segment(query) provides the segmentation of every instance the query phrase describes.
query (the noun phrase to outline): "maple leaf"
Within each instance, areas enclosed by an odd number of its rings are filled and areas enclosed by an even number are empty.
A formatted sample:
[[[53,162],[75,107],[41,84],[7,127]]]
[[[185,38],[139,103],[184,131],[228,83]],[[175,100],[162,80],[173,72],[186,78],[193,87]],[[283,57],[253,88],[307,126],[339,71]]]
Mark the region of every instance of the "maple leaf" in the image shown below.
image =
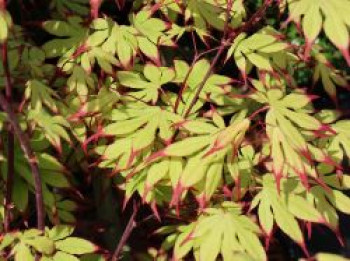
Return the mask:
[[[172,81],[175,76],[174,72],[171,68],[163,67],[158,67],[152,64],[148,64],[144,67],[143,74],[145,79],[141,78],[141,76],[134,72],[123,71],[119,71],[117,75],[121,85],[126,86],[133,89],[137,89],[140,91],[133,92],[129,92],[130,95],[138,100],[142,100],[146,102],[152,102],[152,105],[156,103],[158,99],[159,93],[161,90],[162,85]]]
[[[142,53],[143,53],[149,58],[157,65],[160,66],[160,60],[158,46],[162,45],[167,46],[173,46],[173,42],[168,38],[165,32],[168,28],[168,25],[163,21],[157,18],[152,18],[151,15],[152,15],[151,11],[147,11],[143,10],[134,15],[132,21],[134,28],[140,33],[136,36],[138,43],[138,45]]]
[[[327,93],[337,105],[338,102],[337,99],[337,91],[336,86],[339,86],[344,88],[348,87],[348,84],[346,78],[342,75],[340,73],[326,58],[322,53],[318,52],[315,56],[317,64],[314,72],[313,79],[314,83],[319,82],[317,81],[321,80],[323,87]]]
[[[260,231],[256,224],[246,216],[242,214],[239,206],[231,202],[224,202],[219,206],[213,207],[205,209],[196,221],[186,226],[180,226],[174,245],[174,259],[179,260],[188,254],[192,249],[197,260],[203,260],[212,261],[217,260],[217,257],[220,253],[225,260],[234,260],[241,255],[245,256],[248,260],[254,257],[255,260],[266,260],[267,258],[264,250],[258,237]],[[212,229],[214,225],[216,229]]]
[[[191,17],[193,20],[193,27],[195,32],[196,32],[203,42],[206,42],[206,38],[211,37],[208,26],[211,26],[219,30],[223,30],[226,18],[227,8],[227,1],[221,0],[220,1],[208,0],[201,1],[197,0],[191,0],[186,2],[185,19],[187,22]],[[245,9],[242,0],[232,2],[232,7],[230,11],[230,25],[234,28],[239,26],[245,16]]]
[[[344,120],[340,120],[330,125],[333,128],[336,133],[334,136],[326,138],[325,139],[327,142],[326,148],[329,153],[336,162],[342,162],[342,160],[346,158],[350,158],[350,137],[348,129],[349,129],[350,125],[348,121]]]
[[[311,98],[301,92],[292,93],[286,96],[280,88],[265,89],[261,82],[255,81],[252,83],[259,91],[253,94],[251,97],[262,103],[268,103],[270,109],[266,116],[266,130],[271,146],[271,157],[273,161],[272,167],[277,181],[276,183],[279,189],[279,180],[287,175],[287,173],[293,173],[299,176],[304,186],[308,188],[308,175],[318,180],[318,174],[313,165],[314,161],[330,163],[329,158],[325,151],[320,151],[307,141],[307,133],[315,135],[334,135],[334,130],[314,117],[309,114],[305,107],[311,103]]]
[[[88,28],[83,27],[81,24],[84,21],[79,17],[75,16],[67,17],[67,22],[55,20],[49,21],[44,22],[42,26],[44,30],[53,35],[61,38],[59,39],[55,39],[48,42],[44,44],[43,48],[48,58],[58,57],[62,56],[67,55],[67,52],[71,53],[75,51],[80,46],[84,43],[84,42],[88,33]]]
[[[302,23],[303,30],[306,40],[306,55],[307,57],[312,45],[320,33],[323,27],[324,32],[327,37],[342,53],[348,64],[350,66],[349,43],[349,33],[350,21],[348,17],[348,14],[350,10],[350,2],[347,0],[331,0],[327,1],[315,0],[287,0],[289,8],[289,19],[298,24]]]
[[[233,42],[227,53],[226,60],[233,56],[235,62],[245,78],[252,68],[252,66],[256,66],[259,70],[272,71],[275,67],[280,68],[278,67],[284,68],[285,64],[283,60],[288,60],[292,61],[296,59],[292,54],[288,52],[288,44],[280,40],[279,34],[270,27],[267,27],[262,29],[257,33],[251,36],[247,37],[245,33],[238,35]]]
[[[199,60],[190,68],[186,62],[179,60],[175,60],[174,64],[176,76],[174,80],[175,83],[180,83],[181,85],[179,96],[171,93],[167,96],[170,96],[170,101],[173,105],[173,107],[177,108],[180,113],[184,114],[188,110],[190,105],[196,94],[196,90],[203,80],[205,76],[209,71],[210,65],[208,61],[204,59]],[[199,95],[199,98],[193,107],[193,111],[199,110],[207,100],[209,100],[219,105],[223,105],[229,100],[226,96],[232,89],[230,84],[232,80],[231,78],[221,75],[216,74],[212,74],[205,83],[202,91]]]
[[[9,27],[10,29],[13,23],[12,18],[9,12],[5,9],[4,10],[0,10],[0,43],[4,42],[8,37],[9,31]]]
[[[38,111],[42,110],[42,108],[43,104],[54,112],[57,112],[57,107],[55,99],[59,98],[58,97],[54,90],[38,80],[31,80],[26,83],[25,98],[31,100],[30,103],[31,104],[30,108]]]
[[[76,66],[74,61],[78,60],[84,70],[89,73],[96,62],[106,73],[112,73],[112,65],[118,65],[118,62],[114,55],[104,50],[101,46],[106,40],[110,34],[108,21],[103,19],[97,19],[88,27],[82,25],[83,21],[80,17],[73,16],[67,18],[67,22],[63,21],[47,21],[43,23],[43,28],[50,33],[61,38],[52,40],[44,44],[43,48],[48,58],[60,57],[58,64],[64,72],[72,72]]]
[[[87,15],[89,12],[90,11],[87,5],[90,2],[87,0],[76,0],[73,2],[74,1],[60,0],[54,0],[50,2],[50,9],[54,9],[55,8],[60,14],[65,15],[67,14],[67,12],[73,13],[73,12],[80,15]]]
[[[232,151],[233,156],[243,140],[250,123],[248,119],[241,119],[237,118],[227,127],[216,127],[208,123],[199,121],[184,121],[180,126],[193,134],[197,134],[198,136],[189,137],[180,141],[174,143],[151,155],[147,161],[152,161],[164,157],[184,157],[188,158],[186,163],[174,189],[173,198],[171,202],[172,205],[177,205],[183,193],[195,185],[206,188],[198,196],[199,201],[203,207],[215,191],[221,181],[217,176],[218,171],[223,170],[224,161],[227,155]]]
[[[46,196],[44,202],[49,214],[53,212],[52,206],[61,200],[55,198],[52,188],[60,188],[66,189],[72,186],[67,176],[67,169],[54,157],[44,152],[37,153],[38,165],[40,170],[44,195]],[[13,191],[12,196],[14,207],[22,213],[25,213],[29,206],[30,195],[34,193],[34,183],[30,168],[25,157],[17,144],[15,147],[15,160],[16,162],[14,171],[15,175],[14,180],[14,186],[19,188]],[[7,162],[0,162],[1,169],[7,169]]]
[[[304,242],[302,233],[296,219],[300,219],[305,221],[319,223],[324,223],[324,218],[315,206],[310,202],[308,198],[303,196],[300,192],[302,188],[296,179],[292,179],[284,180],[281,186],[281,192],[277,191],[274,177],[270,173],[263,176],[263,190],[257,194],[253,200],[251,208],[255,208],[258,204],[258,215],[260,223],[267,237],[271,237],[274,222],[276,222],[281,229],[295,241],[303,247]]]
[[[174,133],[173,124],[183,119],[176,114],[169,112],[165,107],[164,109],[154,106],[148,106],[143,103],[134,103],[133,105],[122,107],[112,111],[111,119],[113,123],[106,125],[103,130],[103,135],[114,136],[115,138],[114,142],[108,145],[101,146],[96,148],[97,152],[101,155],[103,160],[100,164],[101,167],[106,167],[123,170],[131,167],[135,162],[138,155],[145,150],[152,151],[153,146],[158,137],[165,143],[169,143]]]
[[[68,134],[66,129],[69,129],[70,125],[69,124],[64,117],[59,115],[53,116],[43,110],[41,111],[34,111],[32,110],[28,112],[28,119],[37,125],[43,132],[48,140],[58,151],[58,152],[62,152],[61,139],[62,139],[68,142],[72,142]]]

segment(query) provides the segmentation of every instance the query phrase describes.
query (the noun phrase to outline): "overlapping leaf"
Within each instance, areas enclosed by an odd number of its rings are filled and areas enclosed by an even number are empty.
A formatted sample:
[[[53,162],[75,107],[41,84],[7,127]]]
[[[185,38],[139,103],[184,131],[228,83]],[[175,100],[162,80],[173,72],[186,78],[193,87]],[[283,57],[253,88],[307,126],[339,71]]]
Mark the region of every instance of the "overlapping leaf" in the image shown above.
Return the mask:
[[[305,109],[310,103],[310,98],[301,92],[292,93],[284,96],[284,92],[280,88],[268,89],[266,90],[260,82],[255,82],[255,86],[260,90],[251,96],[260,102],[269,104],[269,110],[266,116],[266,130],[270,141],[271,147],[270,155],[273,161],[271,165],[277,181],[277,186],[279,186],[279,180],[289,174],[298,175],[305,186],[308,187],[308,176],[318,179],[318,175],[313,165],[315,161],[321,162],[327,160],[327,154],[323,151],[313,146],[308,141],[308,137],[313,135],[317,136],[322,135],[332,135],[332,130],[327,126],[314,117]]]
[[[336,232],[339,230],[339,220],[337,212],[338,211],[348,214],[350,213],[349,203],[350,198],[342,191],[349,190],[350,186],[349,180],[349,175],[343,175],[341,179],[335,174],[327,174],[323,178],[327,185],[329,185],[330,189],[326,190],[322,187],[318,185],[314,186],[306,196],[309,202],[311,202],[323,216],[326,223],[330,228]]]
[[[219,30],[223,30],[226,19],[227,7],[227,1],[219,0],[221,1],[208,0],[202,1],[194,0],[190,0],[187,4],[185,14],[185,20],[193,19],[194,26],[194,30],[205,43],[207,37],[211,37],[209,31],[208,25],[215,28]],[[231,15],[229,24],[233,27],[239,26],[245,16],[245,9],[242,0],[234,1],[230,12]]]
[[[9,30],[9,29],[12,25],[12,19],[10,13],[5,10],[1,10],[0,13],[0,44],[8,38]]]
[[[89,9],[87,5],[90,2],[87,0],[77,0],[73,2],[74,1],[64,0],[52,0],[50,4],[50,8],[55,9],[62,15],[64,15],[68,12],[71,13],[73,12],[80,15],[86,15],[89,13]]]
[[[91,242],[84,239],[70,236],[73,232],[74,228],[69,226],[59,225],[50,229],[46,227],[44,235],[40,230],[34,229],[28,229],[21,232],[17,231],[13,233],[9,233],[5,235],[5,240],[1,241],[0,250],[12,245],[14,258],[15,261],[28,260],[34,260],[35,254],[41,254],[41,260],[80,260],[75,256],[94,252],[98,247]]]
[[[252,203],[252,208],[255,208],[258,204],[258,213],[259,221],[267,237],[270,237],[275,223],[286,234],[303,247],[304,247],[304,241],[302,232],[297,221],[299,219],[310,222],[322,223],[324,219],[321,211],[310,202],[308,200],[303,194],[303,190],[296,180],[290,179],[286,180],[282,184],[280,193],[277,191],[275,181],[273,175],[265,175],[263,178],[263,189],[255,197]]]
[[[174,256],[175,260],[180,260],[188,254],[192,250],[196,260],[215,261],[220,254],[226,260],[233,260],[241,254],[249,258],[256,260],[267,260],[266,254],[258,238],[259,230],[255,223],[251,221],[248,217],[242,214],[239,207],[229,202],[224,202],[221,207],[206,208],[203,213],[199,217],[197,221],[185,227],[182,227],[175,241],[174,252]]]
[[[86,73],[82,67],[78,66],[74,66],[72,72],[71,76],[68,78],[67,82],[67,86],[70,92],[78,94],[80,100],[83,102],[87,101],[89,92],[89,90],[93,88],[94,86],[94,81],[92,77],[86,74]]]
[[[178,177],[173,195],[172,204],[178,204],[183,192],[194,186],[201,188],[200,193],[198,193],[198,199],[202,206],[208,201],[217,188],[221,181],[220,173],[222,173],[224,163],[226,156],[235,154],[241,143],[250,124],[250,120],[238,118],[227,127],[216,127],[208,123],[200,121],[188,121],[181,124],[181,127],[198,136],[190,137],[174,143],[168,146],[162,150],[149,157],[153,160],[164,157],[183,157],[188,158],[182,172]]]
[[[176,95],[169,93],[171,101],[174,107],[178,106],[178,111],[182,113],[186,112],[195,96],[196,92],[209,70],[210,65],[208,61],[204,59],[201,59],[194,64],[190,69],[189,65],[185,61],[177,60],[174,63],[176,77],[174,82],[181,84],[180,97]],[[209,100],[219,105],[224,105],[228,98],[225,97],[225,94],[229,93],[231,89],[230,82],[231,84],[231,79],[225,76],[216,74],[212,74],[205,83],[201,93],[199,95],[199,99],[193,107],[193,111],[196,111],[203,106],[205,101]]]
[[[68,142],[71,141],[69,136],[67,130],[70,126],[66,119],[59,115],[53,116],[43,110],[41,111],[29,111],[28,115],[28,119],[35,123],[43,132],[50,143],[59,151],[61,151],[61,141],[62,139]]]
[[[228,59],[233,55],[234,60],[244,77],[250,72],[252,66],[256,66],[259,70],[272,71],[274,67],[282,68],[286,68],[286,60],[292,61],[295,59],[292,54],[287,51],[288,45],[279,39],[280,37],[273,29],[266,27],[257,33],[249,37],[248,37],[243,33],[236,37],[236,38],[228,51],[226,59]]]
[[[26,99],[30,99],[30,107],[31,109],[39,111],[43,109],[43,107],[42,109],[43,104],[53,111],[53,112],[57,112],[57,108],[56,104],[55,99],[59,98],[58,97],[54,90],[53,90],[49,87],[43,83],[37,80],[32,80],[27,82],[26,87],[25,95]]]
[[[161,91],[161,86],[173,80],[175,76],[174,72],[171,68],[163,67],[158,67],[152,64],[148,64],[144,67],[143,74],[145,79],[141,78],[141,77],[138,73],[125,71],[118,71],[118,78],[121,85],[134,89],[139,90],[135,92],[129,92],[130,96],[136,98],[136,100],[140,100],[154,104],[157,102],[159,94]]]
[[[61,38],[59,39],[55,39],[44,44],[43,48],[48,58],[54,57],[58,57],[62,56],[67,55],[67,52],[71,53],[75,51],[80,46],[84,43],[89,29],[83,27],[81,24],[84,21],[79,17],[73,16],[67,18],[67,22],[63,21],[51,20],[53,21],[47,21],[43,23],[43,27],[47,32]]]
[[[77,59],[86,72],[90,72],[96,61],[106,73],[112,73],[112,66],[118,64],[118,62],[112,53],[105,51],[101,46],[109,36],[110,32],[108,21],[104,19],[96,19],[89,27],[85,27],[82,25],[83,21],[80,17],[72,16],[67,18],[67,21],[47,21],[43,24],[43,28],[48,32],[60,38],[52,40],[44,44],[43,49],[45,50],[47,58],[57,57],[61,57],[58,65],[65,71],[72,73],[75,67],[74,59]]]
[[[165,33],[167,29],[167,24],[163,21],[157,18],[151,18],[152,13],[149,11],[140,11],[134,16],[132,21],[134,28],[140,33],[136,35],[138,45],[142,53],[143,53],[155,63],[155,64],[160,65],[160,60],[159,51],[157,47],[161,45],[170,46],[174,44]]]
[[[52,206],[58,204],[62,204],[60,198],[51,191],[51,188],[60,189],[66,189],[72,187],[66,175],[67,171],[60,162],[59,162],[53,157],[46,153],[37,153],[39,169],[41,174],[43,191],[45,196],[44,199],[45,206],[49,209],[48,214],[52,217],[53,208],[51,209]],[[30,195],[34,190],[34,182],[29,165],[18,147],[16,147],[15,162],[16,160],[15,169],[14,186],[19,189],[13,190],[12,196],[15,208],[22,213],[26,211],[28,207]],[[70,212],[76,209],[61,207],[57,206],[56,213],[60,218],[61,212]],[[7,166],[6,162],[1,163],[1,167],[4,171]],[[68,221],[74,221],[74,216],[73,218]],[[69,202],[75,203],[69,200],[65,200]],[[72,214],[68,213],[71,217]],[[65,220],[63,216],[62,220]]]
[[[135,28],[130,26],[120,25],[114,23],[110,29],[110,35],[106,41],[102,45],[102,49],[108,52],[115,53],[118,55],[119,60],[121,64],[124,68],[130,68],[133,62],[133,60],[139,48],[138,43],[136,36],[138,32]]]
[[[306,52],[309,52],[313,43],[323,29],[327,37],[343,54],[349,65],[350,65],[349,45],[349,34],[350,20],[348,15],[350,11],[350,2],[347,0],[331,0],[327,1],[315,0],[288,0],[290,19],[297,23],[302,23],[302,25],[306,40]]]
[[[334,130],[335,130],[336,134],[335,136],[329,138],[326,147],[330,154],[337,162],[341,163],[343,159],[348,158],[350,158],[350,136],[349,134],[350,122],[346,120],[340,120],[331,125]]]
[[[336,86],[345,87],[349,86],[348,85],[346,78],[328,62],[325,56],[321,53],[317,53],[315,56],[317,63],[314,73],[313,78],[314,83],[315,83],[320,80],[322,81],[323,87],[324,89],[327,93],[333,100],[333,101],[337,102],[337,91]]]
[[[113,123],[105,126],[104,130],[104,134],[110,136],[115,136],[116,138],[113,143],[108,145],[97,148],[97,152],[103,156],[103,160],[100,164],[101,167],[106,167],[118,169],[122,169],[129,168],[134,163],[136,159],[135,157],[145,150],[152,151],[153,145],[157,140],[158,136],[163,142],[168,143],[171,139],[174,132],[173,124],[181,120],[181,117],[157,106],[148,106],[142,103],[136,103],[136,104],[124,107],[120,107],[112,112],[112,119]]]

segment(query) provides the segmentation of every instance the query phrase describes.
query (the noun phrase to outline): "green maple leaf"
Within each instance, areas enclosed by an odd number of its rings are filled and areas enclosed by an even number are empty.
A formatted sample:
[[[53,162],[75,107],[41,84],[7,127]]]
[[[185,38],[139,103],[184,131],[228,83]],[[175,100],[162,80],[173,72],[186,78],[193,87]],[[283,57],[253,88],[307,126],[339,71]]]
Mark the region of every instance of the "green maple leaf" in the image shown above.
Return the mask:
[[[143,74],[145,79],[141,78],[140,74],[133,72],[123,71],[119,71],[117,75],[121,85],[126,86],[130,88],[140,90],[135,92],[129,92],[130,95],[138,100],[142,100],[146,102],[152,102],[153,105],[157,102],[159,94],[161,90],[161,86],[173,80],[175,74],[173,70],[169,68],[165,67],[158,67],[152,64],[148,64],[144,66]]]
[[[89,73],[96,62],[107,73],[112,73],[112,65],[118,65],[118,61],[113,54],[104,50],[101,45],[106,41],[110,34],[109,25],[109,21],[102,19],[95,19],[88,28],[82,25],[83,20],[79,17],[74,16],[67,18],[67,22],[63,21],[47,21],[43,23],[43,28],[50,33],[61,38],[52,40],[44,44],[43,48],[48,58],[60,57],[58,64],[65,72],[72,72],[76,66],[75,60],[77,60],[84,70]]]
[[[171,198],[172,192],[172,188],[171,179],[173,179],[175,174],[179,174],[174,171],[181,171],[181,162],[179,166],[178,160],[174,159],[166,159],[166,160],[153,164],[149,167],[143,169],[131,178],[127,177],[129,173],[128,171],[121,174],[125,175],[127,179],[125,186],[125,196],[124,205],[130,199],[132,195],[136,192],[142,197],[143,201],[149,203],[151,206],[153,211],[158,215],[157,210],[157,206],[167,205]]]
[[[221,182],[221,176],[216,174],[222,172],[225,159],[229,155],[233,156],[243,140],[250,123],[249,119],[244,119],[236,118],[228,127],[222,126],[218,127],[204,121],[195,120],[182,122],[180,126],[194,135],[197,134],[196,136],[189,137],[177,142],[175,142],[152,155],[149,160],[153,160],[165,157],[182,157],[187,159],[183,170],[179,176],[174,189],[173,198],[171,204],[177,204],[181,198],[183,193],[192,187],[196,186],[203,189],[196,195],[202,206],[209,200]],[[196,175],[192,175],[195,171]]]
[[[299,24],[301,21],[306,40],[306,52],[309,52],[312,44],[319,35],[322,29],[327,37],[343,54],[348,64],[350,65],[349,44],[349,34],[350,20],[348,14],[350,10],[350,0],[331,0],[327,1],[315,0],[287,0],[289,8],[289,13],[290,19]]]
[[[331,127],[335,130],[336,134],[330,138],[326,139],[328,141],[326,147],[330,154],[337,162],[341,162],[344,158],[350,158],[350,137],[349,132],[348,130],[350,126],[350,122],[345,120],[341,120],[331,124]]]
[[[288,50],[288,45],[280,40],[278,38],[278,33],[269,27],[266,27],[255,34],[248,37],[243,33],[236,38],[229,49],[226,58],[229,59],[232,55],[234,60],[244,77],[250,72],[252,66],[256,66],[259,70],[272,71],[276,67],[285,68],[286,65],[284,60],[288,60],[292,61],[296,58],[286,50]]]
[[[62,139],[68,142],[72,142],[67,132],[70,126],[66,119],[62,116],[59,115],[53,116],[43,110],[41,111],[35,111],[31,110],[28,114],[28,119],[37,125],[37,128],[41,130],[44,134],[48,141],[61,153],[61,141]]]
[[[37,153],[38,164],[41,176],[43,189],[45,196],[44,203],[47,208],[49,213],[52,213],[52,205],[55,204],[54,195],[50,188],[61,188],[66,189],[72,187],[66,175],[67,171],[63,165],[54,157],[44,152],[39,153]],[[15,208],[24,214],[29,205],[30,194],[35,193],[34,188],[34,183],[30,168],[25,157],[17,145],[15,148],[15,159],[16,163],[15,166],[14,185],[17,189],[13,190],[12,197]],[[3,171],[7,168],[7,162],[1,162],[0,165]]]
[[[94,86],[94,81],[92,77],[86,74],[86,73],[82,67],[78,66],[74,66],[72,70],[71,76],[68,78],[67,82],[67,86],[70,92],[74,93],[74,92],[78,94],[79,98],[82,102],[87,101],[89,92],[89,90],[93,88]]]
[[[186,3],[185,20],[192,18],[194,23],[193,28],[204,43],[209,36],[210,38],[209,26],[213,27],[219,30],[223,30],[226,19],[227,2],[223,0],[218,1],[210,0],[201,1],[197,0],[191,0]],[[231,19],[229,24],[233,27],[239,26],[245,16],[245,9],[242,0],[234,1],[232,7],[230,11]]]
[[[343,175],[339,179],[339,175],[333,174],[328,174],[323,176],[323,178],[326,183],[330,187],[327,191],[319,185],[312,187],[309,194],[306,195],[308,199],[316,208],[322,215],[326,223],[332,230],[337,231],[339,228],[339,218],[337,212],[338,211],[348,214],[350,213],[349,205],[350,199],[343,191],[350,189],[350,179],[349,175]]]
[[[202,214],[198,217],[198,220],[186,226],[179,228],[179,232],[175,241],[174,252],[174,258],[178,260],[184,257],[193,249],[195,260],[200,260],[215,261],[220,253],[225,260],[235,260],[236,257],[242,254],[255,260],[267,260],[266,254],[258,237],[259,227],[246,216],[242,214],[239,206],[231,202],[225,202],[220,206],[205,209]]]
[[[173,124],[183,119],[179,116],[159,107],[152,106],[148,106],[142,103],[136,103],[131,105],[119,108],[113,111],[111,117],[112,123],[105,126],[103,131],[105,135],[115,136],[115,140],[111,145],[103,146],[97,148],[98,153],[103,156],[103,160],[100,164],[101,167],[106,167],[118,169],[125,169],[130,168],[132,164],[134,164],[137,158],[137,155],[144,151],[152,151],[154,143],[156,142],[158,136],[164,143],[169,143],[174,133]]]
[[[190,68],[186,62],[181,60],[175,60],[174,64],[176,76],[173,82],[181,84],[180,97],[177,95],[169,93],[170,101],[175,108],[176,102],[179,101],[178,108],[178,112],[184,113],[188,110],[190,105],[196,94],[196,92],[209,70],[210,66],[209,62],[204,59],[199,60]],[[193,111],[198,111],[203,105],[208,100],[220,105],[224,105],[229,99],[225,95],[231,91],[231,78],[216,74],[211,74],[203,87],[202,91],[199,95],[199,99],[193,107]]]
[[[315,56],[317,63],[314,73],[313,78],[314,83],[318,82],[320,79],[327,94],[333,99],[333,101],[337,102],[337,93],[336,86],[344,87],[344,88],[348,86],[348,84],[346,78],[340,74],[339,70],[338,70],[333,67],[322,53],[318,52]]]
[[[88,33],[88,28],[83,27],[81,24],[84,21],[79,17],[73,16],[67,18],[67,22],[55,20],[43,22],[43,27],[47,32],[61,38],[52,40],[44,44],[43,48],[48,58],[59,57],[74,53],[80,46],[84,43]]]
[[[232,195],[235,201],[238,201],[242,199],[248,191],[248,189],[254,179],[253,180],[254,171],[254,167],[258,164],[259,160],[259,154],[255,153],[254,147],[248,144],[243,145],[238,151],[236,156],[230,154],[227,158],[226,167],[227,165],[228,172],[235,184],[234,190]]]
[[[0,11],[0,43],[1,43],[7,39],[9,34],[9,28],[11,28],[13,23],[12,20],[10,13],[5,9]]]
[[[90,2],[87,0],[76,0],[73,2],[74,1],[64,0],[54,0],[50,2],[50,8],[53,9],[55,8],[61,15],[66,15],[68,11],[69,12],[71,13],[73,12],[80,15],[87,15],[89,12],[88,3]]]
[[[305,186],[308,187],[307,175],[318,180],[318,174],[316,170],[313,166],[313,162],[329,162],[327,152],[317,148],[310,143],[308,139],[312,139],[311,137],[319,135],[330,135],[334,134],[334,130],[314,117],[310,115],[310,111],[307,108],[311,101],[309,97],[301,92],[297,92],[287,95],[279,88],[266,89],[261,82],[256,81],[252,82],[259,91],[251,96],[259,102],[269,104],[269,110],[266,116],[266,130],[271,146],[271,150],[270,155],[272,159],[272,168],[277,180],[277,186],[279,186],[279,180],[289,174],[298,175]]]
[[[132,23],[134,27],[138,33],[136,36],[139,48],[143,54],[144,54],[154,62],[155,64],[160,65],[160,58],[159,53],[158,46],[162,45],[169,46],[173,46],[173,42],[169,39],[165,33],[168,28],[167,24],[163,20],[156,18],[152,18],[151,15],[152,15],[151,11],[146,11],[144,10],[139,12],[133,16]]]
[[[48,86],[38,80],[31,80],[26,83],[26,87],[25,94],[26,99],[30,99],[30,108],[38,111],[42,110],[42,108],[43,104],[54,112],[57,112],[57,107],[55,99],[59,98],[58,97],[54,90],[53,90]]]
[[[304,189],[298,184],[297,180],[293,179],[284,180],[284,181],[281,185],[281,192],[277,191],[275,182],[273,175],[269,174],[263,176],[263,189],[255,197],[252,202],[251,208],[258,206],[258,213],[259,221],[267,237],[271,236],[274,224],[275,222],[279,228],[290,237],[304,248],[304,241],[302,233],[297,220],[298,219],[310,222],[323,223],[324,219],[321,213],[308,197],[303,194]]]
[[[102,45],[102,49],[113,54],[116,53],[122,66],[127,69],[131,67],[134,58],[136,54],[139,49],[138,42],[136,36],[138,33],[135,28],[131,26],[119,25],[115,22],[110,30],[110,35],[106,41]]]

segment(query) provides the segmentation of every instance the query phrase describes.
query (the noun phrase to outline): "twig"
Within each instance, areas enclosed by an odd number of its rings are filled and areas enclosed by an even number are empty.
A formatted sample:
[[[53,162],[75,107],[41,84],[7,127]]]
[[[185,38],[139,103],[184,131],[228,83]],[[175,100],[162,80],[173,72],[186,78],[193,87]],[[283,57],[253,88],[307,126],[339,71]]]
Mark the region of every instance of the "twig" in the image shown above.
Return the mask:
[[[221,41],[221,44],[216,54],[211,63],[208,71],[202,81],[199,85],[196,92],[194,97],[184,115],[185,118],[187,118],[191,112],[191,111],[197,102],[199,98],[201,92],[205,86],[206,83],[210,77],[213,71],[226,47],[230,43],[234,41],[239,34],[248,30],[253,26],[260,21],[265,13],[268,6],[271,5],[274,0],[265,0],[264,4],[259,8],[259,10],[254,13],[248,22],[247,22],[237,30],[232,32],[233,33],[228,33],[229,29],[230,12],[232,7],[232,1],[228,1],[226,13],[226,19],[224,27],[224,34]]]
[[[13,130],[19,141],[22,149],[27,159],[30,166],[34,182],[37,217],[37,228],[43,232],[45,224],[44,220],[45,218],[45,213],[43,201],[42,186],[39,168],[38,165],[38,161],[35,154],[30,145],[30,141],[28,137],[25,132],[23,132],[20,126],[15,113],[11,105],[4,96],[4,95],[0,93],[0,105],[3,111],[7,113],[7,119],[11,125]]]
[[[101,2],[101,0],[90,0],[90,11],[91,19],[93,20],[98,18],[99,9]]]
[[[260,21],[263,17],[267,9],[274,1],[275,0],[265,0],[263,5],[252,15],[248,22],[247,22],[241,27],[237,29],[239,30],[233,31],[230,35],[231,41],[240,34],[240,33],[245,32],[251,28]],[[231,38],[234,37],[233,39]]]
[[[118,260],[121,253],[134,228],[136,227],[135,220],[137,213],[139,209],[139,206],[134,202],[133,208],[133,212],[124,231],[122,236],[117,246],[111,259],[111,261],[116,261]]]
[[[8,127],[7,152],[7,168],[6,189],[4,209],[4,229],[7,233],[10,229],[11,217],[12,195],[13,186],[14,180],[14,135],[11,126]],[[1,47],[2,57],[2,63],[4,71],[5,81],[5,88],[6,98],[9,103],[12,103],[12,82],[11,75],[8,62],[8,43],[6,39]],[[1,11],[6,9],[6,1],[2,0],[0,6]]]
[[[194,106],[198,100],[199,96],[205,85],[207,81],[210,77],[212,73],[212,72],[225,49],[227,41],[228,29],[229,29],[230,13],[232,8],[233,2],[233,0],[229,0],[227,4],[226,17],[224,28],[224,34],[222,38],[220,47],[217,52],[210,65],[210,67],[202,81],[197,89],[196,93],[184,115],[185,118],[187,118],[191,111]]]
[[[250,115],[249,118],[251,120],[256,117],[256,116],[262,112],[263,112],[269,109],[271,107],[267,106],[263,106],[265,107],[262,107],[257,110]]]
[[[12,194],[14,179],[14,134],[10,125],[8,128],[7,151],[7,172],[6,185],[5,204],[4,208],[5,212],[4,223],[4,228],[7,233],[10,229],[11,217]],[[5,86],[6,98],[9,103],[12,103],[12,87],[11,76],[8,63],[8,50],[7,52],[8,45],[6,40],[2,45],[1,49],[2,53],[2,64],[4,69],[5,81]]]
[[[189,69],[182,82],[180,90],[175,102],[174,112],[177,113],[178,108],[180,103],[180,100],[183,101],[183,94],[187,86],[187,81],[193,69],[196,62],[201,58],[206,55],[219,49],[220,49],[220,46],[202,52],[193,58],[191,65]]]

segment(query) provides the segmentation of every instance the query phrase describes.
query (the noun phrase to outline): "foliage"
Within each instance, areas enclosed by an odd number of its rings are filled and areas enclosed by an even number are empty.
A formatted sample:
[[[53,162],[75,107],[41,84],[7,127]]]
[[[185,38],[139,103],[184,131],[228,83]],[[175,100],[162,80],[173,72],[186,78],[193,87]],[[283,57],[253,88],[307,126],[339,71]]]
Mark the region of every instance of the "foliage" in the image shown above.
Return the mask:
[[[11,247],[13,250],[14,260],[35,260],[35,253],[39,253],[42,255],[41,260],[49,261],[50,260],[80,260],[74,255],[81,255],[91,253],[97,250],[95,245],[86,240],[75,237],[70,237],[74,230],[74,228],[69,226],[59,225],[50,229],[46,228],[44,236],[41,231],[36,229],[29,229],[22,232],[15,232],[6,234],[2,240],[0,248],[2,250]]]
[[[2,52],[0,67],[0,185],[0,213],[1,227],[0,260],[87,260],[117,259],[121,256],[132,258],[162,260],[267,260],[280,232],[300,246],[305,256],[309,257],[308,240],[314,228],[330,229],[343,245],[338,214],[350,214],[350,168],[350,122],[344,99],[349,99],[349,0],[274,0],[254,1],[232,0],[162,0],[112,1],[92,0],[10,1],[0,0],[0,44]],[[340,256],[324,253],[311,253],[316,260],[344,260]],[[137,236],[137,230],[154,238],[155,243],[145,245]],[[128,222],[123,233],[119,229]]]

